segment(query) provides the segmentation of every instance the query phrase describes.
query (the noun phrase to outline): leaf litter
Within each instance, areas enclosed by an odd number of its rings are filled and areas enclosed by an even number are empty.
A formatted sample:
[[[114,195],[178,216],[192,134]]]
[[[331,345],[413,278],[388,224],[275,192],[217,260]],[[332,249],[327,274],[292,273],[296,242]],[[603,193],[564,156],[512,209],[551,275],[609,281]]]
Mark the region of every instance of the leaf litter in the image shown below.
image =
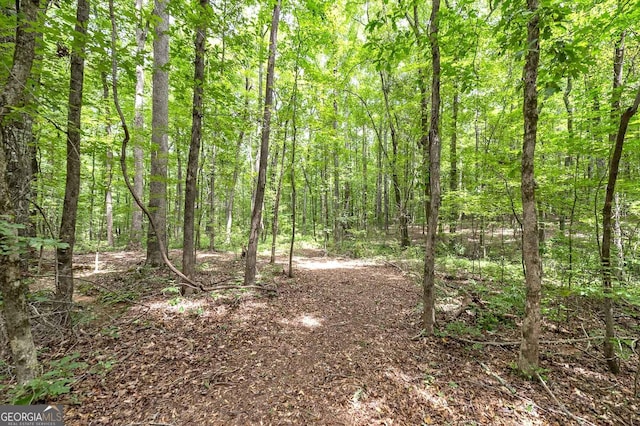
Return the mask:
[[[292,280],[284,276],[282,266],[261,264],[262,281],[277,287],[277,297],[254,291],[232,290],[181,298],[164,290],[176,284],[168,272],[144,270],[139,256],[117,253],[101,254],[106,269],[101,274],[79,266],[79,274],[95,284],[79,302],[94,320],[80,323],[73,338],[51,343],[44,357],[78,352],[89,367],[74,385],[70,394],[48,402],[65,404],[66,425],[418,425],[565,425],[570,424],[631,425],[640,423],[638,400],[634,398],[634,359],[625,363],[627,370],[617,377],[607,374],[594,348],[585,349],[567,344],[542,346],[545,385],[520,378],[512,368],[517,355],[517,346],[477,345],[443,334],[430,338],[417,338],[420,333],[420,287],[416,280],[390,264],[321,256],[320,252],[309,251],[295,262],[295,276]],[[243,263],[232,254],[205,253],[200,256],[201,279],[214,281],[242,276]],[[96,303],[94,294],[107,291],[116,294],[127,292],[138,295],[136,301],[122,300],[107,306]],[[495,334],[473,339],[492,341],[518,340],[517,329],[506,327]],[[92,255],[77,256],[76,263],[93,265]],[[438,318],[441,325],[447,323],[444,312]],[[544,340],[558,336],[546,330]]]

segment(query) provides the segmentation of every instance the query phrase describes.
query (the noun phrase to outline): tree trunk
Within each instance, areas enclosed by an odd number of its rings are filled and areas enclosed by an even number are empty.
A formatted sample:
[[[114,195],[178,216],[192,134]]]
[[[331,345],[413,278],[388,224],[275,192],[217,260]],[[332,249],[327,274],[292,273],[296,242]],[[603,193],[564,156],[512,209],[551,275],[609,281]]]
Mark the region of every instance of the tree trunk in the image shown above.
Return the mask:
[[[332,121],[333,137],[333,150],[332,154],[333,158],[333,229],[334,244],[337,246],[342,243],[342,231],[341,227],[342,223],[342,213],[340,201],[340,155],[338,147],[338,105],[336,97],[338,95],[334,92],[333,99],[333,117]],[[334,78],[337,78],[337,68],[334,68]]]
[[[530,377],[535,374],[539,363],[539,341],[541,314],[540,310],[542,267],[539,249],[539,242],[535,195],[534,163],[537,134],[538,109],[537,82],[539,58],[540,54],[538,0],[527,0],[530,16],[528,24],[527,46],[529,47],[524,68],[524,100],[523,104],[524,130],[521,171],[521,188],[523,211],[523,221],[522,252],[525,268],[526,302],[525,315],[522,326],[522,335],[518,360],[518,367],[521,373]]]
[[[262,124],[260,157],[260,161],[255,196],[255,200],[252,213],[250,233],[247,248],[244,283],[246,285],[253,285],[255,282],[256,272],[257,250],[258,245],[264,195],[265,190],[270,131],[271,111],[273,102],[275,62],[277,39],[277,35],[280,11],[280,0],[274,5],[270,35],[269,55],[267,69],[267,78],[265,95],[264,112]]]
[[[139,200],[143,200],[144,184],[143,180],[144,172],[144,155],[142,147],[143,144],[141,139],[144,129],[144,85],[145,83],[143,57],[147,35],[147,29],[143,21],[143,15],[142,11],[146,3],[146,0],[136,0],[135,7],[139,21],[136,30],[136,57],[140,59],[136,66],[136,78],[135,93],[133,126],[134,164],[134,191]],[[143,223],[143,215],[142,211],[136,203],[133,203],[132,222],[128,249],[139,249],[142,247]]]
[[[418,70],[418,84],[420,92],[420,132],[419,147],[422,151],[422,158],[423,178],[426,183],[430,177],[428,173],[429,167],[429,97],[427,87],[427,71],[421,66]],[[423,40],[423,36],[420,30],[420,24],[418,10],[418,4],[414,2],[413,9],[413,20],[412,24],[413,30],[415,36],[419,54],[424,54]],[[425,203],[425,215],[428,216],[429,185],[425,185],[424,191]]]
[[[213,145],[211,153],[211,168],[209,176],[209,192],[208,196],[209,212],[206,229],[209,239],[209,244],[208,248],[211,252],[215,250],[215,178],[217,149],[215,145]]]
[[[368,136],[366,131],[366,127],[363,123],[362,128],[362,180],[363,184],[362,193],[362,216],[361,225],[363,230],[367,233],[369,220],[368,213],[368,194],[369,190],[368,183]],[[303,228],[304,224],[305,213],[303,210]]]
[[[289,250],[288,277],[293,279],[293,256],[296,233],[296,195],[295,168],[296,155],[297,133],[297,99],[299,72],[299,64],[301,44],[302,41],[300,37],[300,28],[298,28],[298,46],[296,54],[294,82],[292,100],[293,104],[292,119],[292,128],[293,132],[292,137],[292,147],[290,169],[291,193],[291,236]]]
[[[603,271],[603,284],[605,296],[603,304],[603,311],[605,319],[605,339],[603,347],[606,360],[610,371],[615,374],[619,374],[619,361],[615,353],[614,345],[615,331],[613,304],[611,299],[612,287],[612,277],[610,253],[610,248],[612,232],[612,205],[619,164],[621,157],[624,134],[618,148],[616,132],[610,132],[609,137],[609,142],[614,145],[614,151],[610,159],[609,178],[605,198],[605,204],[603,210],[603,228],[601,260]],[[623,31],[615,45],[614,56],[611,107],[611,123],[615,120],[619,114],[623,75],[625,33]],[[615,171],[613,168],[615,162]]]
[[[440,55],[438,33],[438,23],[440,0],[433,0],[430,21],[430,32],[429,37],[431,48],[432,64],[431,111],[429,137],[429,186],[430,196],[428,222],[426,240],[423,291],[423,327],[426,335],[433,335],[435,327],[435,266],[436,242],[440,201],[440,154],[441,148],[439,128],[440,102]]]
[[[624,112],[621,116],[609,167],[609,173],[603,210],[603,229],[601,249],[601,262],[603,278],[604,297],[603,308],[605,319],[605,330],[604,353],[610,371],[615,374],[619,374],[619,362],[614,349],[615,328],[613,313],[611,255],[612,223],[612,206],[615,193],[615,189],[624,142],[628,126],[631,119],[636,113],[640,104],[640,89],[636,95],[633,105]]]
[[[234,167],[232,179],[227,198],[226,209],[226,223],[225,244],[231,244],[231,238],[233,219],[233,214],[235,194],[240,168],[240,154],[245,134],[244,127],[239,133],[234,159]],[[246,94],[243,115],[243,121],[246,121],[249,113],[249,92],[251,88],[250,82],[248,77],[245,77],[245,90]]]
[[[189,151],[185,189],[183,241],[183,273],[190,278],[194,276],[196,262],[194,240],[195,205],[197,193],[196,183],[199,166],[199,160],[201,140],[203,109],[203,90],[205,74],[205,51],[207,22],[201,22],[197,25],[195,40],[195,59],[191,138]],[[208,0],[200,0],[201,16],[207,16],[206,11],[209,7]],[[182,285],[182,294],[189,294],[193,292],[193,287]]]
[[[11,123],[13,118],[8,116],[15,106],[19,106],[25,95],[25,89],[32,70],[36,47],[38,16],[40,2],[28,0],[19,2],[21,12],[17,18],[14,54],[8,79],[0,93],[0,135],[2,146],[0,153],[0,217],[11,225],[18,222],[11,195],[16,189],[9,186],[10,179],[7,168],[7,137],[6,130],[12,126],[7,126],[7,122]],[[26,299],[28,287],[21,274],[20,250],[0,253],[0,289],[3,299],[2,306],[6,330],[14,363],[17,382],[23,384],[36,377],[39,373],[37,354],[33,340]],[[0,236],[9,247],[20,247],[20,239],[15,231]]]
[[[62,314],[61,323],[70,327],[70,311],[74,289],[73,272],[73,252],[75,241],[76,223],[80,184],[80,165],[81,116],[84,74],[84,61],[88,18],[90,10],[88,0],[77,0],[77,13],[75,30],[78,35],[74,41],[74,48],[71,55],[71,69],[67,124],[67,158],[65,194],[59,236],[60,241],[67,245],[57,249],[58,274],[59,273],[56,296],[61,304],[61,310]]]
[[[279,208],[281,196],[283,178],[284,174],[284,169],[286,154],[287,124],[289,123],[285,123],[284,135],[282,149],[282,155],[280,167],[280,172],[278,178],[274,203],[272,217],[272,234],[271,251],[270,264],[275,264],[277,236],[279,224],[278,222],[279,218]],[[274,170],[277,169],[277,164],[273,164]]]
[[[389,102],[389,83],[385,80],[383,72],[380,70],[380,76],[385,105],[386,116],[389,122],[389,129],[391,134],[392,150],[392,157],[390,160],[392,184],[393,185],[394,197],[396,208],[396,212],[398,216],[400,236],[400,247],[407,248],[410,244],[408,233],[408,217],[406,209],[406,204],[403,200],[399,176],[398,177],[397,165],[399,156],[398,152],[399,146],[399,138],[394,121],[394,115],[391,110]]]
[[[167,247],[166,225],[167,215],[166,211],[167,195],[168,118],[168,99],[169,91],[167,66],[169,57],[169,16],[166,10],[168,0],[155,0],[154,19],[156,23],[153,45],[154,64],[153,71],[152,110],[152,144],[149,195],[149,209],[156,227],[156,233],[149,227],[147,239],[147,264],[157,267],[163,265],[161,247]]]
[[[449,158],[450,162],[449,181],[449,190],[452,195],[451,210],[449,220],[449,231],[451,234],[455,234],[457,226],[458,216],[458,207],[456,201],[457,197],[456,193],[458,189],[457,148],[457,130],[459,102],[459,93],[458,88],[456,85],[453,98],[452,129]]]
[[[106,171],[107,175],[105,193],[105,211],[106,233],[107,244],[110,248],[114,246],[113,223],[113,203],[112,188],[113,166],[113,153],[110,146],[108,145],[106,155]],[[108,106],[109,94],[109,90],[106,71],[102,73],[103,91],[103,99],[105,106],[105,133],[109,144],[112,134],[112,128],[110,116],[110,110]]]
[[[176,135],[175,151],[177,163],[177,175],[175,181],[176,181],[175,196],[168,195],[168,198],[174,198],[174,213],[172,214],[173,220],[169,220],[168,230],[173,230],[167,234],[178,240],[180,239],[180,222],[184,217],[183,208],[184,204],[183,195],[183,167],[182,154],[179,141],[183,140],[180,130],[177,130]],[[196,178],[197,176],[197,168],[196,170]],[[168,216],[170,216],[170,212],[168,212]]]
[[[623,284],[626,280],[625,267],[626,263],[624,249],[622,229],[621,224],[623,212],[622,203],[619,193],[615,193],[613,213],[613,238],[616,248],[618,261],[617,270],[617,278],[619,283]]]

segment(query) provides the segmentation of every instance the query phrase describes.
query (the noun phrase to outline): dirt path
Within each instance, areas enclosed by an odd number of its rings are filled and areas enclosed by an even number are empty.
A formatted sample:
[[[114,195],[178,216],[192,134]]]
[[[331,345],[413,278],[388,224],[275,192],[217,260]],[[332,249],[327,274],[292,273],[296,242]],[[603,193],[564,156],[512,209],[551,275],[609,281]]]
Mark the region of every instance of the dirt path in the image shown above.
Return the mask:
[[[97,330],[86,329],[74,351],[90,355],[86,361],[95,366],[117,361],[111,369],[87,374],[73,391],[79,403],[67,408],[67,425],[244,425],[277,424],[310,425],[535,424],[571,424],[534,384],[516,379],[507,367],[514,356],[513,350],[472,348],[444,338],[418,341],[411,340],[418,332],[418,288],[396,268],[361,261],[315,257],[298,259],[296,277],[292,280],[276,275],[279,292],[277,297],[250,294],[219,297],[203,296],[182,302],[169,296],[142,298],[139,304]],[[228,272],[239,264],[227,258],[212,259],[208,263]],[[585,410],[599,411],[590,395],[584,397]],[[597,424],[615,424],[615,418]],[[498,377],[503,378],[508,386],[501,386]]]

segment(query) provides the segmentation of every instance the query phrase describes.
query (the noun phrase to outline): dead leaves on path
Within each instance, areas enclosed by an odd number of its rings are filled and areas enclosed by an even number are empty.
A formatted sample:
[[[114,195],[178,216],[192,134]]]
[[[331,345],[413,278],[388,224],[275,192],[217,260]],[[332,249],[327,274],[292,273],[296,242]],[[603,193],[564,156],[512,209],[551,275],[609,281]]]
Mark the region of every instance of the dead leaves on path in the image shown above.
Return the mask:
[[[240,425],[259,424],[330,425],[563,424],[574,423],[557,405],[541,385],[521,380],[510,370],[517,348],[472,345],[442,337],[425,340],[412,340],[419,332],[418,292],[413,281],[392,266],[346,259],[304,258],[299,260],[295,279],[287,279],[263,267],[263,278],[278,285],[277,298],[250,291],[204,294],[186,300],[160,294],[165,282],[160,275],[149,280],[138,302],[119,317],[85,325],[77,343],[68,350],[80,352],[91,366],[113,363],[110,368],[86,375],[74,388],[66,411],[68,425]],[[570,412],[596,424],[631,424],[640,420],[631,395],[632,377],[611,377],[581,354],[563,355],[545,352],[547,387]],[[241,274],[241,264],[227,255],[207,255],[207,267],[228,275]],[[128,287],[133,274],[114,273],[110,279]]]

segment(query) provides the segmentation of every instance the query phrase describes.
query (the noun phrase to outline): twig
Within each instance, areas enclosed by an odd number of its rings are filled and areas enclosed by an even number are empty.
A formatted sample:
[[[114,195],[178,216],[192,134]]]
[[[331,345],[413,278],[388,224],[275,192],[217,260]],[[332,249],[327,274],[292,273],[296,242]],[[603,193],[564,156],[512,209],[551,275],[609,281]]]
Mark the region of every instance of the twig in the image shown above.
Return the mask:
[[[587,420],[575,415],[568,410],[564,404],[559,401],[550,389],[542,378],[539,373],[536,372],[535,375],[536,377],[543,386],[547,392],[549,394],[556,404],[566,415],[576,421],[580,424],[585,424],[595,426],[595,425]]]
[[[492,372],[484,363],[480,362],[480,364],[487,374],[491,375],[493,377],[500,382],[501,385],[508,389],[511,393],[512,395],[516,395],[517,391],[507,382],[496,373]]]
[[[498,341],[479,341],[467,339],[460,337],[450,335],[446,337],[466,343],[483,345],[490,346],[517,346],[522,343],[519,341],[506,341],[502,342]],[[547,345],[568,344],[582,342],[588,342],[596,340],[600,340],[604,339],[604,336],[592,336],[594,337],[578,338],[570,339],[548,340],[540,340],[539,343],[542,344]]]

